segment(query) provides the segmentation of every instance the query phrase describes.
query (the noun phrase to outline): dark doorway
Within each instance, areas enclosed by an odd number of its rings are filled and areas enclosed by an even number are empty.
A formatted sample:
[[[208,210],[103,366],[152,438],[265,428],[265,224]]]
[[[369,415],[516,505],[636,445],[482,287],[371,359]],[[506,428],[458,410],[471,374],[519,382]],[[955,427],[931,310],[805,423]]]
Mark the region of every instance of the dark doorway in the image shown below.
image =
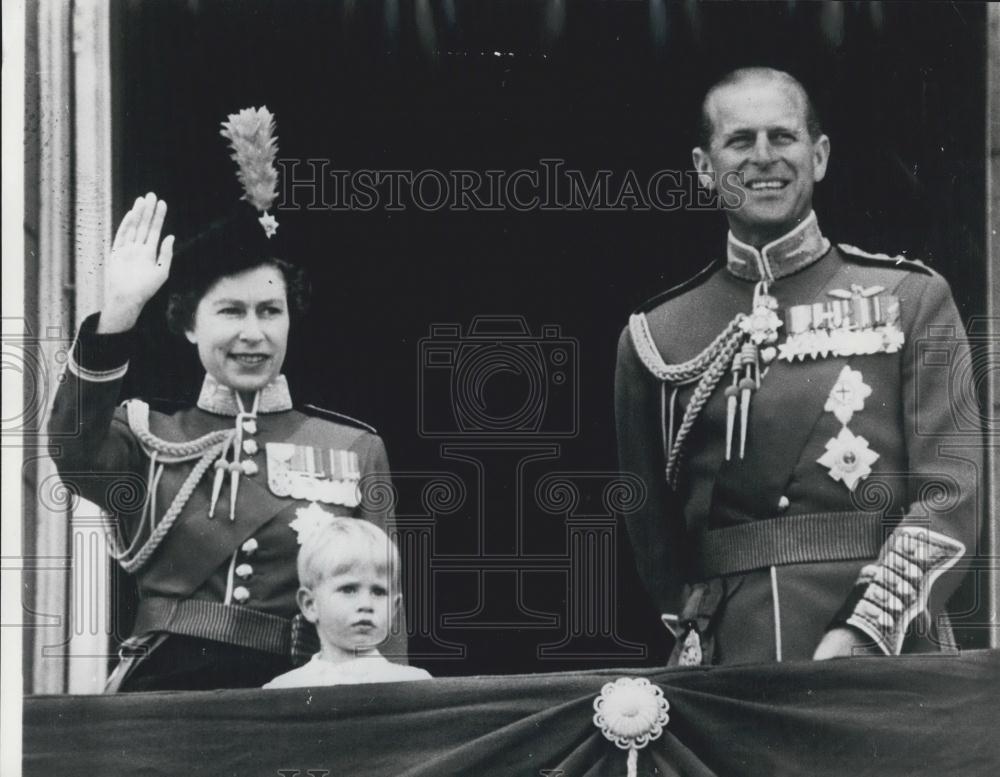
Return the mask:
[[[426,609],[413,660],[439,674],[523,672],[662,662],[670,646],[634,574],[624,535],[609,518],[606,491],[616,468],[612,396],[615,344],[629,313],[640,301],[688,277],[724,249],[724,218],[714,211],[644,209],[624,192],[630,172],[643,183],[659,170],[677,170],[684,191],[699,100],[707,84],[732,67],[762,63],[790,70],[811,90],[833,145],[832,167],[815,203],[821,225],[832,240],[927,260],[950,280],[963,316],[983,315],[985,252],[985,6],[972,4],[820,3],[511,2],[388,0],[384,2],[239,2],[119,0],[115,10],[117,217],[137,194],[153,189],[171,204],[171,229],[185,235],[240,195],[217,125],[227,114],[245,106],[266,104],[277,116],[281,157],[302,160],[295,175],[311,175],[306,159],[328,160],[331,171],[476,171],[551,171],[556,159],[588,181],[608,170],[608,208],[559,209],[558,201],[491,211],[375,206],[371,210],[308,208],[309,189],[297,188],[278,217],[297,258],[311,270],[317,294],[286,368],[297,397],[370,421],[386,439],[394,470],[415,475],[400,480],[400,514],[411,516],[412,537],[427,539],[433,559],[426,604],[410,600],[410,611]],[[482,387],[486,419],[455,415],[455,383],[446,363],[428,364],[428,345],[457,354],[476,316],[520,316],[528,329],[524,370],[503,372]],[[129,391],[154,396],[191,392],[201,377],[194,357],[180,341],[168,343],[159,306],[141,323],[146,350],[132,363]],[[596,626],[574,622],[568,603],[583,596],[569,556],[576,541],[607,569],[609,614]],[[427,472],[453,472],[465,489],[483,494],[481,528],[474,499],[450,513],[425,504]],[[579,502],[572,510],[539,495],[563,472]],[[489,418],[521,418],[521,431],[503,447],[489,433]],[[438,179],[429,173],[422,193],[432,202]],[[441,445],[478,443],[481,448],[443,453]],[[971,647],[982,635],[971,630],[959,636]],[[476,564],[476,554],[508,558]]]

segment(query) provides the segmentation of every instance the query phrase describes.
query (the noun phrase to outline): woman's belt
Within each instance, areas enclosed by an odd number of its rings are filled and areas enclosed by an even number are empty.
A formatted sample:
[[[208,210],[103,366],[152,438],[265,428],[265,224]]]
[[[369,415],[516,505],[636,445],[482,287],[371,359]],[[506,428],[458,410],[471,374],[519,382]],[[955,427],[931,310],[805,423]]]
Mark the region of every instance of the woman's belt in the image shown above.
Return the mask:
[[[137,635],[153,632],[164,632],[214,640],[274,654],[290,656],[294,659],[309,656],[319,648],[314,628],[299,616],[290,619],[245,607],[197,599],[177,599],[155,596],[142,599],[139,604],[134,630]]]
[[[830,512],[776,517],[703,532],[698,538],[698,579],[705,579],[787,564],[876,558],[892,527],[884,518],[882,513],[858,512]]]

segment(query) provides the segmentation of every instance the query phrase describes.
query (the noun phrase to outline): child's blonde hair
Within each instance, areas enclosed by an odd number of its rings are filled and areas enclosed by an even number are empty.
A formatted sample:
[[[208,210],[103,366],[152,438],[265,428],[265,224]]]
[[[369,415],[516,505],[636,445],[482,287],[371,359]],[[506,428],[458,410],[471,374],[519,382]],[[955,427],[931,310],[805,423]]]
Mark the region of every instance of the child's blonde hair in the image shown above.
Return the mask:
[[[341,573],[362,562],[373,562],[379,570],[385,570],[394,590],[398,591],[400,568],[399,552],[396,545],[381,528],[367,520],[336,516],[303,537],[297,560],[297,568],[300,585],[313,589],[326,577]]]

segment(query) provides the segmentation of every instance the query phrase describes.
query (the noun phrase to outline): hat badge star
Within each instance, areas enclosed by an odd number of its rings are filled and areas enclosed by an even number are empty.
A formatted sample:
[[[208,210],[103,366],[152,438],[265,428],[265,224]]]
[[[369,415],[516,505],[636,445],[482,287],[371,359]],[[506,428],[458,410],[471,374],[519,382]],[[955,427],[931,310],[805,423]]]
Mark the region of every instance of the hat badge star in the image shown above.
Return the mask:
[[[258,220],[264,230],[267,237],[269,238],[273,237],[276,233],[279,225],[275,217],[268,212],[265,212]]]

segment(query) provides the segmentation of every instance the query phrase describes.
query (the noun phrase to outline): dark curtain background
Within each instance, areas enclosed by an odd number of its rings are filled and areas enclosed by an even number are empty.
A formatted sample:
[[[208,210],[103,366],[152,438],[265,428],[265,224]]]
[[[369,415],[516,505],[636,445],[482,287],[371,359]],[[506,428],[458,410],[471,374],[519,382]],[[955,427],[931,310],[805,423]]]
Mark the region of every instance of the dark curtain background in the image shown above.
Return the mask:
[[[810,89],[832,142],[832,162],[815,204],[824,230],[832,240],[927,260],[950,280],[963,316],[984,312],[985,9],[977,4],[849,3],[484,2],[469,0],[158,2],[119,0],[115,6],[117,219],[136,195],[153,189],[171,205],[168,228],[185,237],[240,196],[218,126],[228,112],[265,103],[277,116],[281,157],[329,159],[332,170],[541,170],[540,159],[557,158],[588,176],[609,169],[614,194],[629,170],[642,182],[657,169],[689,170],[697,109],[706,86],[732,67],[762,63],[793,71]],[[614,530],[602,493],[616,467],[612,397],[616,339],[630,312],[640,301],[683,280],[724,250],[725,220],[717,211],[570,211],[426,212],[410,206],[401,211],[286,210],[278,214],[283,234],[315,283],[314,306],[295,338],[286,369],[297,397],[367,420],[384,435],[395,472],[424,473],[400,480],[400,515],[430,515],[423,525],[433,560],[421,602],[409,591],[408,607],[423,625],[413,642],[414,660],[437,674],[499,673],[660,663],[670,646],[633,572],[624,532]],[[422,370],[420,342],[435,324],[459,324],[462,334],[436,338],[456,353],[474,315],[523,315],[541,360],[544,387],[533,431],[460,460],[442,455],[441,443],[477,441],[454,422],[447,372]],[[143,350],[132,362],[128,391],[149,396],[184,396],[196,389],[201,372],[187,344],[167,340],[160,301],[142,321]],[[589,538],[604,580],[592,581],[596,624],[582,622],[569,605],[584,595],[570,558],[570,536]],[[488,411],[508,416],[528,400],[530,375],[504,373],[482,385]],[[578,499],[571,520],[540,508],[535,487],[552,472],[571,472]],[[469,491],[446,509],[426,511],[419,498],[427,472],[453,472]],[[551,351],[568,340],[568,382],[557,383]],[[971,627],[958,632],[967,646],[983,644],[983,633]],[[453,439],[421,436],[423,427],[458,429]],[[959,608],[975,608],[975,591],[966,586]],[[410,557],[409,581],[427,565]],[[517,482],[515,463],[536,457]],[[543,324],[559,327],[541,340]]]

